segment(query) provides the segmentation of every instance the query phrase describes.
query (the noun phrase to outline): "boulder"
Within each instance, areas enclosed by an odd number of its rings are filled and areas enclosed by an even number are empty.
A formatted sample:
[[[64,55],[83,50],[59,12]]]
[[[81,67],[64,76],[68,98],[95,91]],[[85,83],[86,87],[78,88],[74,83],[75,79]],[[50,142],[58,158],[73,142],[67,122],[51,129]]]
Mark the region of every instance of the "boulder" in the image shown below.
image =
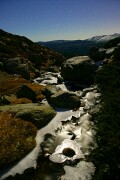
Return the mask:
[[[56,113],[53,108],[52,108],[48,105],[41,105],[37,103],[34,104],[30,103],[28,104],[24,104],[10,105],[0,106],[0,112],[9,112],[15,114],[15,115],[16,118],[20,118],[25,120],[30,121],[39,128],[41,128],[46,125],[47,125],[47,124],[56,114]]]
[[[55,86],[56,85],[47,85],[44,93],[48,101],[50,100],[51,96],[55,94],[60,91],[62,90],[60,88]]]
[[[19,86],[17,90],[16,88],[16,92],[17,98],[26,98],[32,100],[32,102],[35,102],[36,100],[36,93],[30,88],[26,85],[21,85],[20,88]]]
[[[58,92],[55,94],[51,96],[51,98],[50,102],[55,106],[63,108],[76,108],[80,107],[80,99],[73,93],[72,93],[65,91],[62,91]]]
[[[90,58],[94,60],[95,61],[97,61],[104,60],[106,52],[106,49],[101,48],[100,50],[98,47],[91,47],[90,50],[89,54]]]
[[[81,83],[82,84],[88,84],[93,80],[97,67],[93,61],[94,60],[92,60],[87,56],[77,56],[79,57],[74,57],[69,59],[66,61],[61,69],[61,74],[65,81],[77,81]]]
[[[27,79],[31,78],[30,77],[30,74],[29,67],[27,63],[27,60],[25,58],[21,57],[14,57],[16,58],[11,58],[6,60],[4,63],[4,67],[7,72],[14,74],[18,74]]]

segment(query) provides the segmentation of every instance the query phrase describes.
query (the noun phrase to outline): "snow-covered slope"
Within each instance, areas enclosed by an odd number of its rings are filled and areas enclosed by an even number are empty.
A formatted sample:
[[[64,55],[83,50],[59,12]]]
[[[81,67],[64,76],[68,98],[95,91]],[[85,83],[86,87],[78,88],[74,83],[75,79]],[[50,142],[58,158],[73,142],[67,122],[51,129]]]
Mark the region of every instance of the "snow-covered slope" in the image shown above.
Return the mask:
[[[115,34],[107,35],[95,36],[91,38],[85,40],[87,40],[92,41],[97,43],[98,42],[105,42],[111,40],[115,38],[120,37],[120,33],[113,33]]]

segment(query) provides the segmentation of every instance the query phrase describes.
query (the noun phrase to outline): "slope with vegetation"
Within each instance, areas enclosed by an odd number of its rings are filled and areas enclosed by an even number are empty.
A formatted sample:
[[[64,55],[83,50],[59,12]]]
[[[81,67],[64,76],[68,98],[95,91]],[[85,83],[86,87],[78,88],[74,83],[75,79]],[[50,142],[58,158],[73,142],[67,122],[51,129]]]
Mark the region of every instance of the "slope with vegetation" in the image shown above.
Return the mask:
[[[58,68],[64,60],[63,56],[46,48],[35,43],[25,37],[20,36],[11,34],[4,31],[0,29],[0,148],[0,169],[8,165],[17,161],[22,158],[26,155],[36,146],[36,142],[35,138],[37,133],[38,128],[45,126],[55,115],[55,111],[48,106],[43,107],[40,102],[45,98],[44,94],[45,88],[46,87],[41,85],[32,83],[30,79],[39,76],[41,72],[49,69],[54,70],[54,67]],[[17,117],[14,111],[16,110],[22,112],[24,117]],[[3,113],[3,109],[6,108]],[[10,109],[13,107],[13,110]]]
[[[63,54],[65,57],[70,58],[75,56],[88,55],[89,53],[89,49],[91,46],[95,46],[103,48],[107,41],[110,41],[108,40],[113,39],[117,37],[120,37],[120,34],[116,33],[115,34],[109,35],[96,36],[88,39],[82,40],[59,40],[55,41],[39,42],[37,43],[40,44],[55,50],[56,51]]]
[[[23,36],[14,35],[10,33],[4,31],[0,29],[0,68],[6,70],[7,72],[14,73],[20,72],[23,74],[23,68],[25,73],[27,70],[27,78],[29,78],[31,74],[33,77],[33,74],[38,75],[39,75],[38,70],[45,70],[50,69],[50,65],[52,67],[56,66],[60,66],[63,61],[64,61],[64,57],[62,55],[36,43],[35,43]],[[17,71],[14,70],[17,69]]]
[[[120,179],[119,173],[120,171],[120,46],[116,44],[120,44],[120,38],[117,38],[117,39],[109,41],[106,45],[106,47],[113,47],[117,45],[113,53],[113,57],[112,55],[111,60],[108,64],[103,65],[103,67],[97,72],[96,79],[96,83],[98,84],[102,94],[101,101],[102,99],[101,104],[102,106],[99,113],[97,113],[94,117],[95,122],[96,126],[97,136],[97,147],[92,153],[91,157],[96,167],[96,171],[94,176],[93,179],[96,180],[116,180]]]

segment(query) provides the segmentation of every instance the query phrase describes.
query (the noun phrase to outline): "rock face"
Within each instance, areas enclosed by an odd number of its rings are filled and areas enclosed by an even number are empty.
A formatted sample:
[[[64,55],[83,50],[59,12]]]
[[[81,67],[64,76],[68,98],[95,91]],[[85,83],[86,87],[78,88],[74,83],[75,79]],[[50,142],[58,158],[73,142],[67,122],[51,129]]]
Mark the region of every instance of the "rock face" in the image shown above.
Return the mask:
[[[62,91],[58,92],[55,94],[51,96],[51,98],[50,102],[54,105],[58,107],[67,108],[76,108],[80,107],[80,100],[75,94],[68,92],[67,92]]]
[[[94,62],[87,56],[77,56],[79,57],[74,57],[67,60],[64,64],[61,70],[61,74],[65,81],[78,81],[82,84],[84,84],[88,83],[93,79],[95,72],[97,68]]]
[[[31,104],[22,104],[12,105],[0,106],[0,112],[7,112],[14,113],[16,118],[20,118],[25,120],[30,121],[34,124],[39,128],[41,128],[46,125],[47,125],[47,124],[56,114],[54,110],[50,106],[46,105],[40,105],[36,103],[35,104],[29,103]]]

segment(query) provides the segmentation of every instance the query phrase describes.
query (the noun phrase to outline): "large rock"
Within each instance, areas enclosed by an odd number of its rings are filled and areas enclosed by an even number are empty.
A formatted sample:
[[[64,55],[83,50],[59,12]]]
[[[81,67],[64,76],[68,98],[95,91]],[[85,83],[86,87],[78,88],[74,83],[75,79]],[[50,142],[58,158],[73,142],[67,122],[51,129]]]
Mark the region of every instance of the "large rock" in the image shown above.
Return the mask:
[[[30,77],[30,73],[28,64],[26,59],[22,57],[14,57],[16,58],[11,58],[6,60],[5,62],[4,60],[4,67],[7,72],[14,74],[18,74],[27,79],[31,78]]]
[[[81,83],[81,84],[85,84],[90,83],[93,79],[95,72],[97,68],[97,67],[93,61],[87,56],[77,56],[79,57],[75,57],[68,59],[61,69],[61,74],[64,79],[64,80],[69,81],[77,81]]]
[[[47,105],[41,105],[37,103],[33,104],[31,103],[29,104],[24,104],[10,105],[0,106],[0,112],[7,112],[14,113],[16,118],[20,118],[25,120],[30,121],[34,124],[39,128],[41,128],[46,125],[47,125],[47,123],[56,115],[56,111],[55,113],[54,109]]]
[[[58,92],[55,94],[51,96],[50,102],[55,106],[65,108],[76,108],[80,107],[80,100],[74,93],[66,92],[68,91],[63,92],[65,91],[61,91],[59,92]]]
[[[102,48],[100,49],[97,47],[91,47],[90,50],[89,54],[90,58],[94,60],[95,61],[97,61],[104,60],[106,51],[107,50]]]
[[[18,98],[26,98],[32,100],[34,103],[36,100],[36,93],[30,88],[26,85],[22,85],[17,89],[16,90],[16,94]]]
[[[51,96],[55,94],[60,91],[62,90],[60,88],[55,86],[56,85],[47,85],[44,93],[48,101],[50,100]]]

